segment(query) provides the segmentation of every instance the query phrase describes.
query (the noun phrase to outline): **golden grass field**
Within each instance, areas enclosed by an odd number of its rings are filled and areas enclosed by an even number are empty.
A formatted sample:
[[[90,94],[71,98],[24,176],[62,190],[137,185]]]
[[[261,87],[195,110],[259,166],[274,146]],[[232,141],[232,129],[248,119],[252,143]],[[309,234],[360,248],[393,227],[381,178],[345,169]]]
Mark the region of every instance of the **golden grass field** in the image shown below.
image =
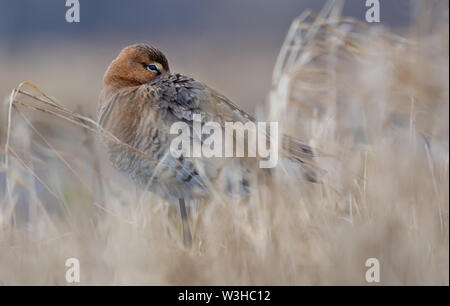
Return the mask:
[[[0,109],[0,285],[65,285],[66,259],[74,256],[80,260],[81,284],[210,285],[369,285],[365,279],[367,258],[377,258],[380,263],[380,285],[449,285],[449,46],[448,7],[431,19],[424,18],[398,34],[382,27],[370,26],[339,16],[339,8],[326,8],[317,16],[306,12],[293,22],[274,68],[272,85],[266,89],[267,104],[236,101],[247,109],[255,108],[259,118],[279,121],[284,132],[305,140],[325,154],[315,162],[322,171],[320,184],[306,183],[283,169],[278,169],[269,187],[261,186],[248,200],[218,195],[206,203],[194,203],[191,209],[194,244],[190,250],[182,245],[177,208],[170,206],[157,196],[138,190],[111,168],[93,124],[83,120],[71,110],[95,119],[95,103],[102,82],[89,75],[85,79],[77,69],[65,79],[62,68],[52,67],[41,81],[36,76],[32,82],[66,108],[57,109],[45,96],[28,86],[10,96],[5,92],[5,100]],[[241,87],[235,94],[222,92],[232,98],[246,96]],[[239,76],[234,75],[229,82],[239,82]],[[25,72],[26,63],[17,70]]]

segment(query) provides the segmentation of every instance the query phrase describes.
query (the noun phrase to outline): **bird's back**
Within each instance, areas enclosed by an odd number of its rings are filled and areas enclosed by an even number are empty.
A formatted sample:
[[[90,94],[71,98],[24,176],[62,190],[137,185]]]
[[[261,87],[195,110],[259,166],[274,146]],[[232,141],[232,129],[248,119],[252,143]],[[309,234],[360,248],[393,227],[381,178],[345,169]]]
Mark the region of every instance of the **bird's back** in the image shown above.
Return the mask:
[[[105,98],[100,104],[99,123],[122,142],[136,149],[135,151],[119,143],[110,140],[106,141],[113,165],[140,186],[173,200],[199,198],[206,196],[213,184],[223,192],[230,194],[248,194],[250,182],[263,170],[256,168],[256,158],[235,158],[174,156],[170,150],[170,143],[178,136],[170,133],[171,126],[177,122],[185,123],[190,129],[190,140],[202,144],[204,138],[193,131],[194,117],[201,118],[202,124],[213,121],[224,127],[225,122],[253,122],[253,118],[239,108],[225,97],[202,83],[184,75],[166,73],[143,85],[127,88]],[[284,135],[283,146],[293,160],[302,163],[306,158],[310,159],[313,154],[310,148],[290,137]]]

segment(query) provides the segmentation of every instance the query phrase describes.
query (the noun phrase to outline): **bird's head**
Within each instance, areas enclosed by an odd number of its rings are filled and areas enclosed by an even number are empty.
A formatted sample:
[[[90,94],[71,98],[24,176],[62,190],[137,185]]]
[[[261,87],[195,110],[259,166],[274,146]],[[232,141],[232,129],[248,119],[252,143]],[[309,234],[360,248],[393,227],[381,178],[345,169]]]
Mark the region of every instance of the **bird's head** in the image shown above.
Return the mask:
[[[169,72],[169,68],[167,59],[161,51],[151,46],[144,44],[136,44],[123,49],[115,60],[111,63],[106,72],[104,78],[104,87],[111,87],[119,90],[126,87],[137,86],[150,82],[156,77],[164,73]]]

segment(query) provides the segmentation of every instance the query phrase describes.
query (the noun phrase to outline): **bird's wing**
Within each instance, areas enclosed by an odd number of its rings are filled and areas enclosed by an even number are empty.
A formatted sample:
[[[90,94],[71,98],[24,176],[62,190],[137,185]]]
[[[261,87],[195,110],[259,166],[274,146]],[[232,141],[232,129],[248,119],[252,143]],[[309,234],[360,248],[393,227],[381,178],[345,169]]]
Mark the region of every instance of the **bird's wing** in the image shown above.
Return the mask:
[[[192,78],[179,74],[166,74],[143,86],[148,86],[150,90],[154,90],[160,101],[159,107],[168,107],[177,118],[191,121],[194,114],[198,114],[202,115],[202,119],[222,121],[230,121],[234,122],[239,121],[243,122],[255,120],[250,115],[239,108],[224,96],[200,82]]]
[[[200,82],[192,78],[179,74],[166,74],[143,86],[147,86],[147,90],[154,90],[158,99],[159,107],[165,107],[171,111],[179,120],[192,121],[194,115],[202,115],[202,120],[209,121],[214,121],[224,126],[224,122],[241,122],[256,121],[253,117],[241,109],[222,94]],[[317,155],[316,151],[296,138],[286,135],[282,135],[282,147],[284,155],[288,158],[304,164],[312,164],[312,158]]]

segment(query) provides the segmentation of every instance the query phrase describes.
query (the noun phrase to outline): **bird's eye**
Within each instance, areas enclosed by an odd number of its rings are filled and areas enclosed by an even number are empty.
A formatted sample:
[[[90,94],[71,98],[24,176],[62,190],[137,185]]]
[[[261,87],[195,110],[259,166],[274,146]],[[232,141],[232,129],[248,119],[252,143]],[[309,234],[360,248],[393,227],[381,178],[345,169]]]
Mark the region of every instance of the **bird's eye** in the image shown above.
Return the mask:
[[[147,65],[147,69],[153,72],[155,72],[159,73],[158,67],[156,65],[152,64],[148,66]]]

